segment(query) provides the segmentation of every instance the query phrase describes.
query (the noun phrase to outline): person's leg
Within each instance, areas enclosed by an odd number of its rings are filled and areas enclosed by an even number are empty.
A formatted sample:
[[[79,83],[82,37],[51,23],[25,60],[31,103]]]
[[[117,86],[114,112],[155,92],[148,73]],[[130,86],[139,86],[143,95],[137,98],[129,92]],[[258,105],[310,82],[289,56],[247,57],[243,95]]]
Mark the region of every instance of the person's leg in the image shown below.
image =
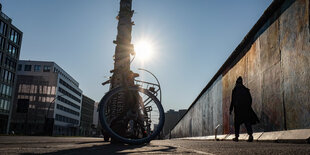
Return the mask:
[[[246,126],[247,132],[250,136],[251,135],[253,134],[251,123],[245,123],[245,128]]]
[[[252,136],[253,132],[252,128],[251,123],[247,122],[246,124],[245,122],[245,126],[247,130],[247,132],[249,136],[248,140],[246,141],[251,142],[253,141],[253,134]]]
[[[239,124],[236,120],[234,124],[235,132],[235,138],[233,138],[234,141],[238,141],[239,134],[240,126],[240,122]]]

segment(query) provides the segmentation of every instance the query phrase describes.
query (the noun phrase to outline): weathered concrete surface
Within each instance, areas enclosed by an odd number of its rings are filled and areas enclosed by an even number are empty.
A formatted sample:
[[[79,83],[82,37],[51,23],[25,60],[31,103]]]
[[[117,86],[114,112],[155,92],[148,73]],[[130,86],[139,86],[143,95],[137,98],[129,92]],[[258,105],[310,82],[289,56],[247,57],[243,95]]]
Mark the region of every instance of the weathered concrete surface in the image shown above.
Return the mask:
[[[253,101],[252,106],[261,122],[253,127],[254,132],[279,131],[289,129],[295,129],[310,128],[310,28],[309,23],[310,16],[309,12],[310,6],[309,0],[285,0],[270,16],[267,20],[254,35],[254,39],[241,49],[236,57],[232,60],[228,61],[229,65],[224,68],[217,79],[190,108],[188,112],[172,131],[172,137],[182,137],[206,135],[213,135],[215,126],[220,122],[219,118],[222,118],[223,129],[221,127],[223,134],[230,134],[234,132],[233,125],[233,115],[229,116],[229,108],[231,100],[231,94],[234,87],[237,77],[242,76],[244,80],[244,85],[250,89]],[[218,88],[213,86],[222,86],[221,93]],[[241,132],[245,132],[245,128],[241,128]],[[216,97],[223,95],[221,100]],[[216,108],[222,107],[222,111]],[[199,123],[202,122],[203,129]],[[189,129],[191,133],[186,133]],[[182,135],[177,133],[182,132]],[[216,92],[219,94],[212,94]]]
[[[283,134],[278,137],[278,141],[279,140],[285,141],[283,140],[291,141],[295,141],[304,140],[302,141],[310,140],[310,129],[300,129],[298,130],[292,130],[284,131]]]
[[[261,121],[263,125],[264,130],[267,131],[284,130],[283,115],[283,111],[282,88],[282,81],[280,61],[281,59],[280,55],[279,42],[279,26],[278,21],[275,21],[259,38],[261,48],[260,53],[260,60],[261,68],[260,70],[262,74],[262,102]]]
[[[218,133],[216,134],[222,134],[223,132],[222,126],[223,122],[222,111],[222,81],[221,83],[222,77],[220,76],[210,88],[206,93],[206,96],[205,100],[200,101],[202,102],[201,104],[203,108],[203,128],[207,130],[203,131],[203,135],[210,135],[214,134],[215,131],[214,131],[217,125],[222,125],[218,127]],[[206,122],[204,122],[205,120],[209,120]]]
[[[202,108],[201,108],[203,104],[201,101],[197,101],[199,102],[197,103],[195,108],[193,108],[191,118],[191,127],[190,127],[192,132],[191,135],[194,136],[202,136],[203,127],[203,123],[202,123],[204,118],[203,116],[203,112],[204,112]]]
[[[257,41],[253,43],[250,49],[247,53],[246,55],[247,61],[247,75],[246,73],[247,79],[247,87],[250,88],[250,92],[252,95],[252,107],[253,109],[256,113],[259,119],[260,118],[262,117],[262,107],[263,109],[262,100],[262,74],[260,68],[261,64],[260,63],[260,50],[261,52],[260,43],[260,39],[257,40]],[[263,127],[262,123],[254,126],[254,131],[262,131]]]
[[[206,91],[196,103],[187,113],[179,123],[175,127],[172,131],[172,137],[176,138],[177,137],[184,137],[199,136],[210,135],[214,134],[214,128],[219,124],[223,124],[222,111],[222,87],[221,76],[216,81],[210,88],[208,91]],[[222,126],[221,125],[218,129],[218,134],[223,134]]]
[[[281,72],[280,63],[277,63],[277,64],[273,66],[264,72],[263,71],[262,90],[262,112],[260,120],[263,125],[265,131],[272,131],[283,130],[283,124],[284,126],[283,119],[282,91],[281,86],[282,82],[281,81]]]
[[[191,128],[191,119],[190,117],[192,112],[191,111],[190,109],[187,114],[182,118],[182,123],[178,123],[171,132],[171,136],[175,138],[180,137],[189,137],[193,136],[190,134],[192,133]]]
[[[276,131],[274,132],[267,132],[262,134],[258,140],[261,141],[274,141],[274,142],[278,140],[280,136],[285,132],[283,131]]]
[[[291,129],[310,128],[310,69],[309,70],[310,62],[310,54],[309,11],[309,0],[297,0],[291,7],[287,9],[279,19],[280,23],[280,42],[282,62],[281,61],[282,68],[282,72],[284,80],[283,83],[284,91],[283,93],[286,112],[286,116],[287,128]]]

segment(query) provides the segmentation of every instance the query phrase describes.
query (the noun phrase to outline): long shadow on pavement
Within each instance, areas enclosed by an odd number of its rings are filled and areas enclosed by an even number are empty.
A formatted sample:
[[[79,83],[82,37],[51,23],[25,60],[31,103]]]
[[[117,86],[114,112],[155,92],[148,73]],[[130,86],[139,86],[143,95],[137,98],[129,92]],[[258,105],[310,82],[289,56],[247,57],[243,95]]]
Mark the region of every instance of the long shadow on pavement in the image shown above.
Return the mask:
[[[109,143],[109,144],[98,145],[89,147],[85,147],[75,148],[64,150],[58,150],[54,152],[46,153],[43,154],[46,155],[56,155],[63,154],[70,155],[70,154],[74,155],[78,154],[99,155],[108,154],[106,155],[113,154],[126,154],[133,153],[144,154],[149,153],[172,152],[176,150],[176,147],[168,146],[159,146],[147,144],[141,145],[135,145],[117,144],[113,144]],[[29,153],[26,153],[22,155],[29,155]],[[142,148],[143,147],[144,147],[147,146],[146,149]]]

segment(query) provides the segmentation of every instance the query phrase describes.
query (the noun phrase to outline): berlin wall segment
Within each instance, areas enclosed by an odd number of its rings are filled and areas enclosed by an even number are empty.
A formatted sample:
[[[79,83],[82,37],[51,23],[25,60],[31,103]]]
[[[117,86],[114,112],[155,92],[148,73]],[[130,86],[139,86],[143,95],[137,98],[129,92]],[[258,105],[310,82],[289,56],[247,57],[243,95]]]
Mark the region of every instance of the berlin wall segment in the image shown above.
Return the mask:
[[[220,133],[228,134],[233,132],[233,117],[229,115],[229,109],[231,98],[231,93],[238,75],[243,77],[245,86],[249,88],[253,99],[252,107],[260,119],[261,123],[253,127],[255,132],[274,131],[309,128],[310,126],[310,92],[310,73],[309,69],[310,57],[309,6],[309,0],[285,0],[281,1],[274,1],[244,39],[193,103],[184,116],[172,130],[172,137],[184,137],[213,135],[216,124],[222,124],[224,128],[220,128]]]

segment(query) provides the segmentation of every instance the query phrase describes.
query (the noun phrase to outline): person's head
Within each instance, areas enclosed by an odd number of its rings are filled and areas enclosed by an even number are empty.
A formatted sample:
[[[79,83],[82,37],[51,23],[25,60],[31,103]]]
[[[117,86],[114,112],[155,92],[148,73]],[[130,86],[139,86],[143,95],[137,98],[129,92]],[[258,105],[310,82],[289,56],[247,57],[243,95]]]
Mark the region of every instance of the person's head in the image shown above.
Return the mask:
[[[236,84],[243,84],[243,81],[241,76],[239,76],[236,81]]]

